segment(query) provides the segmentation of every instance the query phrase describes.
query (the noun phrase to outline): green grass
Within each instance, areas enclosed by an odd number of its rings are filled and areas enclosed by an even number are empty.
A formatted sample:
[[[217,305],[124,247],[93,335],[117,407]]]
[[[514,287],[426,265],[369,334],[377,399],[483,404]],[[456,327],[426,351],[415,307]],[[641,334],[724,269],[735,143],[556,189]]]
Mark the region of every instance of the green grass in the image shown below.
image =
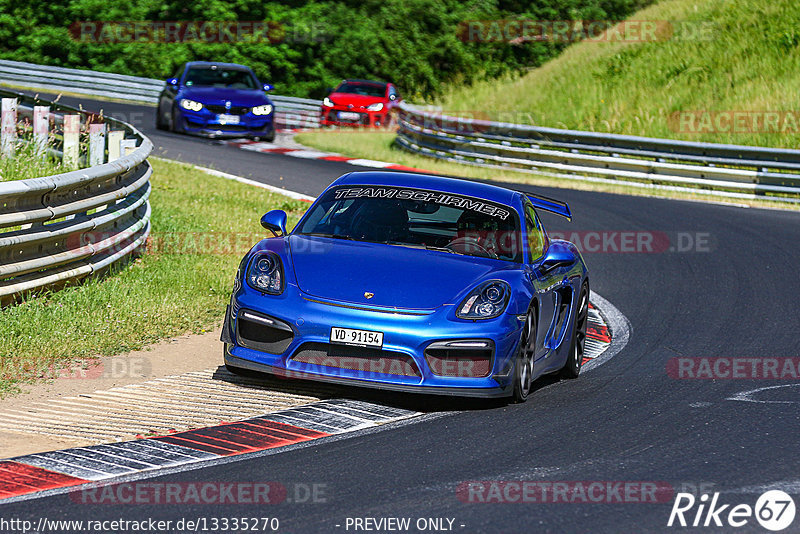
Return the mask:
[[[394,146],[395,134],[389,132],[332,130],[317,132],[307,132],[296,135],[296,140],[300,143],[320,150],[339,153],[347,156],[391,162],[441,174],[475,179],[527,184],[536,186],[564,188],[641,196],[656,196],[668,198],[737,203],[758,207],[766,207],[797,210],[799,205],[752,199],[730,199],[686,192],[663,190],[655,190],[605,182],[585,182],[550,176],[543,176],[500,169],[491,169],[449,162],[409,153]]]
[[[50,376],[52,368],[65,368],[74,360],[135,350],[163,339],[189,332],[200,333],[219,325],[229,298],[234,274],[241,258],[253,244],[267,234],[259,225],[260,216],[268,210],[279,208],[288,211],[293,226],[308,204],[251,186],[211,176],[184,164],[155,160],[150,201],[152,208],[152,247],[144,255],[116,273],[56,292],[31,298],[23,303],[0,310],[0,396],[16,393],[19,383]]]
[[[800,148],[800,64],[800,4],[791,0],[741,0],[736,2],[728,0],[665,0],[631,15],[632,21],[658,21],[657,39],[649,42],[596,40],[580,42],[568,47],[560,56],[523,76],[450,87],[436,103],[445,113],[490,120],[572,129],[708,142]],[[699,199],[792,209],[798,206],[759,200],[726,199],[707,195],[539,177],[518,172],[470,167],[413,155],[391,148],[391,134],[355,132],[351,133],[304,133],[297,138],[303,144],[352,156],[395,162],[459,176],[638,195]],[[783,112],[777,124],[781,131],[705,131],[696,133],[681,131],[680,114],[698,119],[716,112]]]
[[[693,24],[708,24],[712,30],[710,40],[694,40],[685,28],[677,33],[687,38],[640,43],[604,42],[582,42],[569,47],[563,54],[520,78],[481,82],[469,87],[451,87],[438,102],[445,111],[486,116],[492,119],[554,127],[712,142],[796,148],[800,145],[800,124],[781,121],[779,127],[789,126],[789,132],[684,133],[671,122],[672,114],[690,111],[771,111],[800,113],[800,4],[794,0],[708,0],[666,0],[634,14],[630,19],[641,21],[686,21]]]
[[[60,161],[49,156],[45,157],[39,157],[35,154],[33,144],[20,144],[15,147],[15,153],[13,157],[4,156],[0,156],[0,182],[26,179],[52,175],[68,171]]]

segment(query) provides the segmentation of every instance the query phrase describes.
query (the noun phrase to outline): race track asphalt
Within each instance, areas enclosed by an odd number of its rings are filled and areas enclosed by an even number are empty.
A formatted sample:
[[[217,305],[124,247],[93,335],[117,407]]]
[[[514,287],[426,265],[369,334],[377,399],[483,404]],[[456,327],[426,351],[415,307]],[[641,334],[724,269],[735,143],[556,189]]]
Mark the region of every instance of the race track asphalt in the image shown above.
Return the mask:
[[[800,213],[568,190],[539,188],[538,192],[568,201],[575,217],[572,224],[547,214],[543,219],[549,231],[578,232],[589,245],[615,242],[614,231],[669,238],[672,247],[700,239],[701,245],[682,251],[584,253],[591,272],[592,289],[613,303],[631,322],[631,339],[626,348],[609,362],[574,381],[545,380],[523,405],[389,398],[390,403],[423,404],[426,411],[445,413],[381,431],[347,435],[347,439],[319,440],[314,446],[149,478],[147,482],[211,482],[278,481],[290,489],[318,483],[325,490],[324,502],[285,502],[269,506],[188,504],[147,506],[79,503],[64,494],[3,505],[0,509],[3,518],[162,519],[278,516],[281,532],[354,532],[346,518],[409,517],[413,523],[419,518],[451,518],[457,532],[666,532],[673,498],[661,503],[618,502],[574,503],[473,503],[460,500],[456,490],[466,481],[613,482],[665,482],[674,489],[702,487],[721,493],[719,503],[753,505],[766,486],[785,488],[800,505],[800,459],[797,454],[800,423],[799,379],[674,379],[667,374],[669,359],[692,357],[767,358],[800,356],[798,297],[800,293]],[[346,164],[253,153],[209,141],[160,132],[152,128],[152,108],[83,100],[84,108],[103,106],[108,113],[132,121],[152,139],[159,155],[214,168],[311,195],[317,195],[334,177],[357,168]],[[785,402],[745,402],[727,399],[745,390],[782,385],[754,396],[758,399]],[[765,532],[753,518],[737,532]],[[732,530],[712,527],[682,530],[702,533]]]

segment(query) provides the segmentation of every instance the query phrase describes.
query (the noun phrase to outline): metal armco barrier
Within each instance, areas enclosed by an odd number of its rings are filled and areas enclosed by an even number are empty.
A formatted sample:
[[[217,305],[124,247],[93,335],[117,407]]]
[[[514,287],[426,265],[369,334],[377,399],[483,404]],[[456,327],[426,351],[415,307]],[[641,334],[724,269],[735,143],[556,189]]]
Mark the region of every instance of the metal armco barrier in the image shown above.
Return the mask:
[[[165,84],[163,80],[78,69],[55,67],[5,60],[0,60],[0,82],[23,88],[62,91],[85,95],[99,96],[149,104],[155,104]],[[278,95],[269,95],[276,107],[275,120],[280,126],[296,128],[319,128],[319,120],[321,101]]]
[[[95,273],[127,257],[144,243],[150,231],[150,208],[149,203],[151,167],[147,159],[153,148],[152,143],[135,128],[120,121],[105,118],[105,123],[115,130],[104,137],[115,140],[117,146],[108,145],[109,159],[119,154],[118,159],[62,174],[24,180],[0,182],[0,301],[5,302],[23,293],[61,284]],[[17,99],[20,116],[34,116],[34,107],[46,105],[56,120],[80,114],[85,126],[91,116],[73,108],[39,100],[16,93],[0,90],[0,97]],[[86,128],[95,135],[93,142],[97,151],[100,128]],[[89,159],[96,162],[104,156],[93,153]]]
[[[665,187],[705,194],[738,198],[762,198],[784,202],[800,202],[800,151],[794,150],[693,142],[557,129],[445,116],[402,102],[396,144],[406,150],[427,156],[471,165],[550,175],[568,176],[573,179],[599,180],[641,187]]]

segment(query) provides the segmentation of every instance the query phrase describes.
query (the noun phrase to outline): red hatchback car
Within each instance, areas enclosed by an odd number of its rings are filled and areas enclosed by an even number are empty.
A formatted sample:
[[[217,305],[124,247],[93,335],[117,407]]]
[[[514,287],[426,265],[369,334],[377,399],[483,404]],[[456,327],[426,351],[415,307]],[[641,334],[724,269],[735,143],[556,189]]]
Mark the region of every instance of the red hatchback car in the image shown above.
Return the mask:
[[[353,79],[344,81],[323,100],[320,119],[321,125],[385,127],[395,122],[396,107],[402,99],[393,83]]]

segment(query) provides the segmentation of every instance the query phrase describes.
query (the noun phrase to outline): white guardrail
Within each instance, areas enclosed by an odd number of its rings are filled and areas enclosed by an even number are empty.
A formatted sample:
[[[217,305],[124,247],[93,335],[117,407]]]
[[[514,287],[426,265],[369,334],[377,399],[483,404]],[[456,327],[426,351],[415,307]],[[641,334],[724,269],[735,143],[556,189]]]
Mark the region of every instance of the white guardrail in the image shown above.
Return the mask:
[[[2,126],[0,133],[0,158],[10,158],[26,144],[32,143],[41,158],[47,152],[64,158],[63,164],[75,168],[80,160],[80,135],[88,133],[85,160],[90,167],[55,175],[23,180],[0,181],[0,301],[6,302],[30,291],[53,288],[101,271],[127,257],[145,242],[150,232],[150,208],[149,203],[151,167],[147,159],[153,148],[151,141],[129,124],[105,117],[101,124],[99,116],[9,91],[0,90],[3,99]]]
[[[21,88],[71,92],[77,94],[105,97],[150,104],[156,104],[159,96],[166,83],[162,80],[78,69],[47,66],[6,60],[0,60],[0,82]],[[319,128],[319,120],[321,101],[280,95],[269,95],[275,106],[275,120],[280,127],[301,128]]]
[[[738,198],[758,198],[786,202],[800,202],[800,151],[794,150],[682,141],[557,129],[453,117],[404,103],[401,107],[396,145],[413,153],[465,164],[592,181],[602,181],[639,187],[662,188]]]
[[[445,116],[404,102],[400,107],[400,118],[396,143],[402,148],[415,153],[465,164],[555,176],[564,179],[609,182],[637,187],[670,189],[737,198],[763,198],[783,202],[800,202],[800,151],[794,150],[694,142],[558,129]],[[154,104],[164,85],[163,81],[137,77],[0,60],[0,81],[20,87],[68,91],[81,94],[99,95]],[[319,127],[320,101],[275,95],[270,98],[276,103],[276,121],[281,126],[310,128]]]

